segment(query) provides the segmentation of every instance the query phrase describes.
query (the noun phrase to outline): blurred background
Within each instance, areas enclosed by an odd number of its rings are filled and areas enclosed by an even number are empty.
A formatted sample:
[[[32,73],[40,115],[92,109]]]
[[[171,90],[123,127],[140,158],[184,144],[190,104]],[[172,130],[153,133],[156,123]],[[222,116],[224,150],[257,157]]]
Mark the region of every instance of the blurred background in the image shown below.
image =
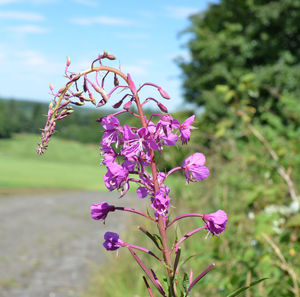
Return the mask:
[[[5,209],[10,198],[19,195],[67,191],[105,191],[102,179],[105,170],[99,166],[100,160],[97,145],[101,137],[101,130],[95,119],[110,112],[109,107],[102,109],[82,108],[60,124],[45,156],[37,157],[34,151],[50,100],[49,82],[58,90],[65,83],[63,73],[67,55],[71,58],[71,70],[77,72],[89,67],[91,61],[105,50],[117,57],[116,66],[129,73],[137,83],[152,82],[160,85],[171,95],[171,101],[163,102],[180,122],[196,112],[197,118],[189,146],[169,148],[160,156],[159,165],[161,172],[180,165],[185,157],[196,151],[203,152],[207,158],[207,166],[211,172],[210,177],[201,183],[185,185],[185,179],[179,174],[169,181],[174,205],[174,214],[186,211],[209,213],[221,208],[229,214],[228,230],[218,238],[195,237],[185,243],[184,257],[193,256],[183,267],[187,272],[192,267],[196,274],[213,262],[217,265],[194,289],[193,296],[225,296],[239,287],[263,277],[269,278],[243,296],[299,296],[300,254],[300,198],[299,194],[300,168],[300,2],[296,0],[264,0],[176,1],[117,1],[73,0],[64,1],[54,0],[0,0],[0,72],[0,208]],[[145,296],[144,283],[136,280],[137,268],[127,253],[122,251],[118,260],[113,254],[109,264],[93,270],[80,294],[84,296]],[[136,223],[121,236],[129,242],[147,245],[136,233]],[[22,287],[17,278],[3,278],[0,284],[7,292],[16,286],[21,293]],[[198,225],[196,220],[184,222],[177,231],[181,234]],[[123,122],[135,124],[134,120],[124,117]],[[0,264],[5,263],[5,253],[1,258]]]

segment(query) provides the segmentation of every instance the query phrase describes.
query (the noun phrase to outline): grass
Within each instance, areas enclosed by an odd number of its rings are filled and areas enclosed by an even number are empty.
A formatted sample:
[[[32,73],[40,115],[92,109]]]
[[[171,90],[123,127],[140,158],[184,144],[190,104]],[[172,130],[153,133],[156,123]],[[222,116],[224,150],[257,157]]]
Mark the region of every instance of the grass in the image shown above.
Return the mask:
[[[42,156],[38,156],[35,151],[36,145],[39,140],[39,135],[21,134],[17,134],[11,139],[0,140],[0,189],[37,188],[53,188],[79,190],[106,190],[102,178],[105,173],[105,168],[100,165],[100,158],[97,146],[81,144],[73,141],[62,140],[54,137],[50,143],[48,151]]]

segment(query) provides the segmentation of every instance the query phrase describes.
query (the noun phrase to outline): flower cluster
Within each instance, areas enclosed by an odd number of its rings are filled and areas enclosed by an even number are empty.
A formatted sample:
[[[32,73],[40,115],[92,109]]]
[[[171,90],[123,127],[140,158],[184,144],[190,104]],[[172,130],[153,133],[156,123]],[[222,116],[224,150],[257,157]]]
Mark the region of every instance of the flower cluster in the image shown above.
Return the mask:
[[[224,231],[227,223],[227,215],[222,209],[210,214],[191,213],[181,214],[170,222],[170,189],[165,182],[168,177],[176,171],[181,171],[184,175],[187,183],[205,180],[209,175],[209,169],[205,166],[206,158],[202,153],[197,152],[186,158],[181,165],[172,169],[168,172],[159,171],[155,156],[162,153],[164,146],[173,146],[180,142],[184,145],[190,141],[191,133],[194,128],[195,115],[191,116],[181,123],[169,114],[166,107],[158,100],[152,97],[145,98],[143,102],[140,101],[139,92],[145,85],[155,88],[163,99],[170,99],[169,95],[159,86],[152,83],[145,83],[140,88],[136,87],[130,75],[126,75],[118,69],[102,65],[103,59],[112,60],[116,58],[112,55],[105,52],[92,62],[91,68],[78,74],[68,71],[71,60],[67,60],[65,71],[68,82],[56,94],[50,86],[54,98],[52,103],[50,103],[47,121],[37,152],[41,155],[47,147],[57,121],[69,116],[73,111],[69,104],[82,105],[88,101],[99,107],[105,104],[120,88],[127,93],[112,106],[119,109],[122,105],[122,110],[98,119],[103,129],[103,136],[100,144],[102,163],[106,167],[107,171],[104,176],[104,183],[109,191],[119,190],[122,197],[127,193],[132,183],[138,184],[136,193],[139,198],[143,199],[148,198],[153,214],[145,213],[136,209],[111,205],[106,202],[96,203],[91,206],[91,217],[98,221],[105,221],[109,213],[117,211],[126,211],[140,215],[157,225],[160,234],[156,237],[139,225],[139,230],[152,240],[161,253],[161,257],[156,256],[153,252],[145,248],[127,243],[121,240],[117,233],[105,232],[103,246],[111,252],[123,247],[127,248],[154,286],[162,296],[177,296],[188,296],[190,291],[197,282],[210,271],[215,264],[212,264],[193,280],[193,272],[191,272],[189,286],[184,285],[184,293],[177,294],[175,287],[179,284],[179,278],[177,278],[181,244],[194,234],[202,230],[206,230],[211,234],[217,236]],[[176,222],[187,217],[199,217],[205,224],[187,233],[180,239],[175,241],[172,249],[168,247],[167,230]],[[133,250],[138,250],[146,253],[162,264],[168,279],[168,288],[164,288],[152,268],[148,268]],[[123,113],[128,113],[140,119],[141,127],[134,127],[126,124],[122,125],[117,116]],[[143,112],[143,106],[149,102],[154,102],[162,113],[153,113],[148,119]],[[110,90],[105,91],[105,81],[109,74],[113,74],[114,87]],[[150,296],[154,296],[145,277],[143,277]],[[132,107],[135,103],[138,113],[137,115]],[[89,77],[93,72],[95,76],[94,81]],[[124,81],[123,85],[119,84],[119,79]],[[80,80],[82,84],[82,91],[80,87]],[[101,76],[103,81],[98,81]],[[99,62],[99,66],[95,65]]]
[[[159,190],[155,191],[153,179],[147,169],[151,164],[151,152],[155,151],[162,152],[164,145],[169,146],[174,146],[179,139],[185,145],[190,139],[191,131],[195,116],[191,116],[181,124],[170,115],[165,115],[157,113],[152,115],[158,118],[157,124],[149,120],[146,127],[139,128],[126,125],[122,126],[116,116],[112,115],[104,117],[99,120],[104,129],[102,141],[100,142],[103,159],[102,163],[106,166],[107,171],[104,177],[104,181],[107,188],[111,191],[118,189],[123,197],[130,187],[130,182],[135,182],[140,184],[137,193],[138,197],[143,198],[149,196],[151,200],[151,206],[155,211],[155,215],[160,215],[167,216],[170,202],[169,194],[170,190],[164,183],[166,176],[163,172],[158,172],[157,178],[159,185]],[[205,160],[204,154],[197,153],[187,158],[183,163],[181,168],[176,169],[183,169],[186,177],[187,182],[203,180],[209,176],[209,170],[204,166]]]

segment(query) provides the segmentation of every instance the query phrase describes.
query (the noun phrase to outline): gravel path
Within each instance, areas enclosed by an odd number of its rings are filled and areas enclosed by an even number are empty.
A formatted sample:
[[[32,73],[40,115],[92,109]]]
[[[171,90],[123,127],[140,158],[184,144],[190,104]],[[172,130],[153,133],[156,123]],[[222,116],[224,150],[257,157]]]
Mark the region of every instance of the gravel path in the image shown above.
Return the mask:
[[[99,222],[90,219],[90,204],[105,201],[115,205],[130,206],[130,201],[137,201],[129,196],[123,198],[121,203],[116,194],[93,192],[77,192],[73,193],[15,196],[0,198],[0,297],[59,297],[80,296],[80,292],[86,283],[87,276],[94,264],[104,264],[106,257],[106,252],[102,246],[103,236],[106,231],[118,232],[125,228],[126,214],[118,211],[109,217],[105,226]]]

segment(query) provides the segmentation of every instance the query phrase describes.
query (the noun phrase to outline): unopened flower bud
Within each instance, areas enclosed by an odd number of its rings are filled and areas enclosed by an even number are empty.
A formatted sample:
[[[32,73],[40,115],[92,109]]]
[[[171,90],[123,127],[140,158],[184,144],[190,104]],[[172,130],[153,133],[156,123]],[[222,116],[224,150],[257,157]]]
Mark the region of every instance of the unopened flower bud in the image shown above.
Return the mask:
[[[53,91],[54,89],[53,84],[51,82],[49,85],[50,90]]]
[[[130,90],[131,90],[134,95],[136,92],[136,87],[131,78],[130,74],[127,74],[128,81]]]
[[[98,92],[100,94],[102,98],[105,102],[104,105],[108,100],[109,98],[104,89],[95,84],[92,84],[92,85],[96,92]]]
[[[67,56],[67,60],[66,65],[68,68],[70,66],[71,62],[70,58]]]
[[[110,60],[114,60],[117,58],[115,56],[111,54],[107,54],[106,58]]]
[[[106,104],[106,100],[102,99],[101,99],[97,105],[97,107],[100,107]]]
[[[87,92],[88,90],[87,84],[86,77],[84,77],[83,88],[84,92]]]
[[[131,108],[132,102],[133,101],[129,101],[125,104],[124,104],[123,108],[126,110],[129,110],[130,106]]]
[[[161,96],[166,99],[170,99],[170,97],[166,91],[165,91],[160,87],[159,86],[158,90]]]
[[[114,86],[118,86],[119,85],[119,81],[117,76],[115,73],[114,78]]]
[[[85,105],[84,104],[84,102],[82,101],[78,102],[72,102],[72,104],[79,106]]]
[[[112,106],[114,108],[119,108],[123,102],[123,99],[119,101]]]
[[[75,97],[79,97],[83,92],[84,91],[79,91],[75,93],[74,94]]]
[[[96,105],[96,101],[92,93],[90,92],[89,91],[89,96],[90,100],[92,103],[92,104]]]
[[[162,112],[168,113],[168,111],[167,106],[166,108],[163,104],[159,103],[158,102],[158,106]]]

